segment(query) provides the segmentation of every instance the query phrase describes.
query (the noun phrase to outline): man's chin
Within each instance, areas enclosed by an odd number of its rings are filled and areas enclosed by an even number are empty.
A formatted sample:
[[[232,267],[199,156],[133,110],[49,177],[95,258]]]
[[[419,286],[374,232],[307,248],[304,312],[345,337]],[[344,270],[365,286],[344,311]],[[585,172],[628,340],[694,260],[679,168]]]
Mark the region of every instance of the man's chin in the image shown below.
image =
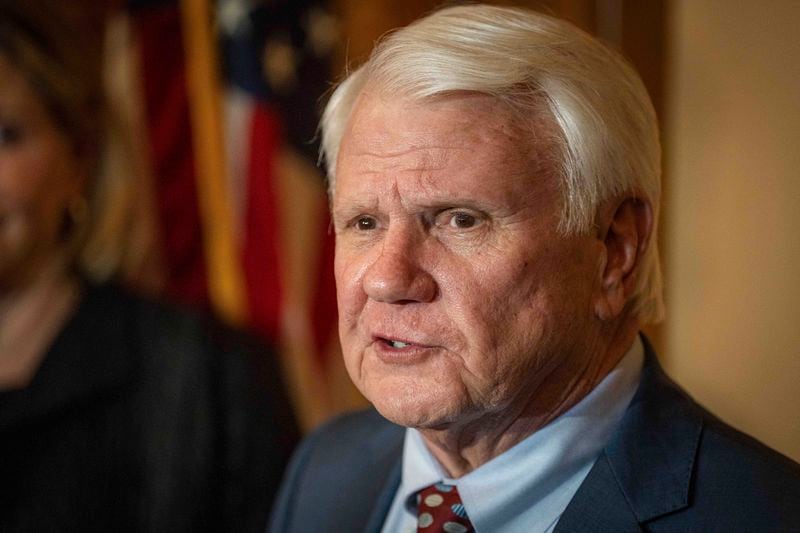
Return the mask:
[[[451,409],[444,405],[422,405],[417,401],[406,402],[396,399],[388,401],[385,399],[372,402],[377,411],[386,419],[398,425],[421,430],[428,429],[446,429],[451,423],[454,417]]]
[[[405,375],[400,372],[391,372],[381,368],[381,372],[361,375],[364,379],[356,386],[381,415],[391,422],[402,426],[416,428],[431,428],[440,426],[458,418],[466,410],[464,400],[466,396],[463,385],[453,380],[437,380],[418,375]]]

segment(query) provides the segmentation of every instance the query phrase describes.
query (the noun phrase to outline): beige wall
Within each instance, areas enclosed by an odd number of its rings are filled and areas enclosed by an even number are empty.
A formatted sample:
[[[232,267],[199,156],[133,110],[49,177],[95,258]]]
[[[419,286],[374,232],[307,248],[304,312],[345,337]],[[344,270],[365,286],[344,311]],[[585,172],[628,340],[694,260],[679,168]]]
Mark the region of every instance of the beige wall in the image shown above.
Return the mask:
[[[666,125],[667,165],[669,185],[666,219],[668,320],[665,324],[667,368],[694,396],[725,420],[800,461],[800,0],[677,0],[671,3]]]

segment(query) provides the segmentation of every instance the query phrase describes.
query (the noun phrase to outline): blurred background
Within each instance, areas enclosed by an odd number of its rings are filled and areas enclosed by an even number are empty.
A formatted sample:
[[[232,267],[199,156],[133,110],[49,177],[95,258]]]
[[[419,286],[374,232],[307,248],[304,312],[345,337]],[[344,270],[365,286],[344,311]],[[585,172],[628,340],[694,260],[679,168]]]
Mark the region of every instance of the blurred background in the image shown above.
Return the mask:
[[[143,291],[214,311],[232,323],[252,328],[281,347],[281,360],[302,425],[306,430],[338,412],[365,404],[347,380],[337,351],[335,294],[332,277],[332,246],[322,172],[316,165],[316,121],[328,91],[347,66],[360,63],[383,32],[411,21],[442,3],[430,0],[264,0],[83,0],[74,2],[74,14],[86,28],[86,42],[108,87],[119,137],[108,172],[119,174],[113,185],[136,201],[120,204],[118,256],[123,259],[125,282]],[[623,52],[640,71],[661,119],[665,169],[660,241],[666,276],[667,321],[648,331],[667,370],[699,400],[726,421],[800,461],[800,324],[797,317],[800,289],[800,152],[796,145],[800,130],[800,2],[793,0],[534,0],[498,3],[527,6],[570,20]]]

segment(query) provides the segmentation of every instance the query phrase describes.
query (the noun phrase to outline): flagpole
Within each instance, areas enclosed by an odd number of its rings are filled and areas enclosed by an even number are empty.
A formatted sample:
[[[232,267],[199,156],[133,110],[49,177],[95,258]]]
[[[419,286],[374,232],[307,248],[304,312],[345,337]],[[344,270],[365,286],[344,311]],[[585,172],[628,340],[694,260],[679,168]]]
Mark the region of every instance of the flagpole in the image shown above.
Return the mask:
[[[181,10],[184,45],[186,52],[187,86],[192,126],[193,148],[196,166],[198,203],[201,216],[208,277],[208,289],[212,305],[222,318],[236,324],[243,324],[247,317],[245,283],[241,267],[239,248],[236,243],[227,174],[221,104],[221,89],[215,36],[211,26],[211,15],[209,0],[181,0]]]

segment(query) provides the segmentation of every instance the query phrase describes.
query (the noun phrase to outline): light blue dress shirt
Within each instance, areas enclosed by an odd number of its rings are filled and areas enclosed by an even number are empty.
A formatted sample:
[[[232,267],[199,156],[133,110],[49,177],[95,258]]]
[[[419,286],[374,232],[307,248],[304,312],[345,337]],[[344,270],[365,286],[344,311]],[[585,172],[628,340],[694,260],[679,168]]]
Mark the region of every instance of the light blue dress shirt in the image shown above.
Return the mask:
[[[644,358],[644,348],[639,336],[617,366],[584,398],[569,410],[510,449],[459,479],[450,479],[428,450],[419,431],[407,428],[404,444],[401,482],[382,529],[383,533],[416,533],[416,495],[419,490],[439,481],[457,486],[467,513],[477,533],[530,533],[551,532],[619,423],[638,386]]]

